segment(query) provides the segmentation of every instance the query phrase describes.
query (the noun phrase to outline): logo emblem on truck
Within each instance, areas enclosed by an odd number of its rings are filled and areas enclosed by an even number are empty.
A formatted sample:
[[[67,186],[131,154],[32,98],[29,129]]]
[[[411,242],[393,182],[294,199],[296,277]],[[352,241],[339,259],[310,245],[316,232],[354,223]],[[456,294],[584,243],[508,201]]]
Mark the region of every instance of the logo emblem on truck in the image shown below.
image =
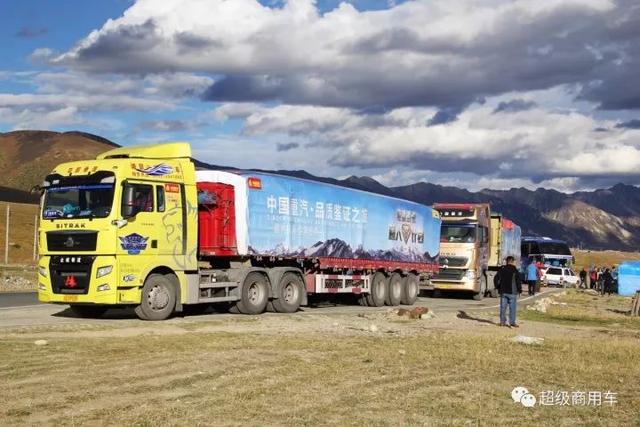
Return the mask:
[[[75,242],[73,238],[72,237],[68,237],[66,241],[64,242],[64,246],[70,248],[72,248],[75,244]]]
[[[122,249],[126,250],[130,255],[136,255],[147,248],[147,242],[149,238],[140,235],[136,233],[133,233],[123,237],[119,237]]]
[[[145,168],[135,168],[137,171],[150,176],[164,176],[173,173],[173,167],[163,163],[161,163],[156,165]]]
[[[67,276],[65,280],[65,286],[69,288],[75,288],[77,285],[77,281],[75,276],[71,275],[72,276]]]

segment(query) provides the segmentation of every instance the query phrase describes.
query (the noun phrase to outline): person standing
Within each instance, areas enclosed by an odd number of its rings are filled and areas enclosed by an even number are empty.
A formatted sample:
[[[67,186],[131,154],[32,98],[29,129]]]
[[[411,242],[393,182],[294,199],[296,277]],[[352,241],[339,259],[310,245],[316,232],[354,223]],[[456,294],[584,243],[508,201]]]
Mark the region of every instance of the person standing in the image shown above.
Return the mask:
[[[613,277],[610,271],[607,267],[601,276],[602,288],[601,295],[602,293],[603,297],[606,292],[610,296],[613,290]]]
[[[587,273],[585,268],[583,267],[580,272],[579,274],[580,282],[580,286],[578,287],[582,288],[587,289],[586,282]]]
[[[595,266],[592,266],[591,273],[590,272],[591,284],[591,289],[595,289],[597,285],[597,272]]]
[[[494,287],[499,290],[500,298],[500,326],[507,326],[507,308],[509,311],[509,327],[520,327],[516,322],[517,296],[521,294],[522,290],[522,282],[518,271],[514,264],[515,262],[514,257],[508,256],[506,259],[506,265],[502,266],[494,278]]]
[[[535,296],[535,289],[536,285],[539,275],[538,273],[539,271],[537,267],[534,263],[530,263],[526,269],[526,278],[528,286],[528,295]]]

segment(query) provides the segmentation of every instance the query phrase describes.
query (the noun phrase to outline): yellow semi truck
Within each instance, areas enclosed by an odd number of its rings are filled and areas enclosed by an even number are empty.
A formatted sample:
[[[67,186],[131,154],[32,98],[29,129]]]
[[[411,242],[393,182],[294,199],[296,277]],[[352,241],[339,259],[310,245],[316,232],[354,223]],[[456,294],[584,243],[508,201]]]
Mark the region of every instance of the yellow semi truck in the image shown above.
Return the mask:
[[[99,155],[96,159],[60,164],[44,179],[39,234],[39,300],[45,302],[68,305],[80,316],[99,316],[111,307],[132,306],[141,319],[160,320],[191,306],[195,311],[211,303],[228,303],[233,311],[253,315],[268,309],[278,312],[293,312],[306,303],[308,295],[350,293],[367,306],[414,304],[421,286],[438,267],[440,217],[435,210],[412,202],[317,182],[251,171],[196,170],[188,143],[172,143],[152,146],[120,147]]]

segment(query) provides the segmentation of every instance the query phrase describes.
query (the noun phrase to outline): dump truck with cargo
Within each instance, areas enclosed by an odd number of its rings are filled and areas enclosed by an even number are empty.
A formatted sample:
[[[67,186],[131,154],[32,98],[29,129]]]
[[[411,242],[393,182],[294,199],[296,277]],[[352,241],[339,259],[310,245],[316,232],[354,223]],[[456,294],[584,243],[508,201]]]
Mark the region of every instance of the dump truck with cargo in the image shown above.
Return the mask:
[[[159,320],[190,307],[196,309],[212,303],[227,303],[235,313],[256,314],[268,309],[287,313],[296,311],[313,294],[356,294],[362,306],[413,304],[423,283],[438,269],[440,214],[425,205],[328,184],[266,173],[246,171],[196,170],[188,143],[171,143],[152,146],[120,147],[102,154],[95,159],[61,164],[46,177],[42,187],[38,296],[42,302],[68,304],[79,316],[99,316],[110,307],[133,306],[141,319]]]
[[[439,271],[429,284],[437,295],[441,290],[464,292],[472,295],[477,301],[488,295],[496,296],[497,292],[493,284],[493,278],[507,256],[513,256],[518,265],[520,258],[520,244],[521,234],[520,227],[500,214],[491,212],[490,205],[485,203],[471,203],[467,204],[451,203],[437,203],[433,206],[440,214],[442,219],[441,238],[440,265]]]

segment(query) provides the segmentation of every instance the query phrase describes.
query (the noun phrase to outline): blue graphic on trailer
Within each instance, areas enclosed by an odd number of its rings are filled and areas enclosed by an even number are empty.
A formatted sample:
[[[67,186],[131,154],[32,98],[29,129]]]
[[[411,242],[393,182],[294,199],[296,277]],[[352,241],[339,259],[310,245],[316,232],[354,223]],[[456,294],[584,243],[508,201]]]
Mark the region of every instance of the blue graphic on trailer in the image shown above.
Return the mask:
[[[135,168],[137,171],[145,174],[151,176],[164,176],[173,173],[173,167],[163,163],[157,165],[151,166],[147,168],[142,169],[138,168]]]
[[[148,238],[136,233],[133,233],[123,237],[119,237],[122,249],[127,251],[131,255],[137,255],[142,251],[146,249],[147,245]]]
[[[262,189],[248,189],[249,216],[248,238],[249,252],[254,254],[299,257],[330,257],[387,260],[410,262],[434,263],[439,252],[440,219],[433,216],[433,210],[426,206],[393,198],[321,183],[279,176],[260,174],[245,174],[261,179]]]

